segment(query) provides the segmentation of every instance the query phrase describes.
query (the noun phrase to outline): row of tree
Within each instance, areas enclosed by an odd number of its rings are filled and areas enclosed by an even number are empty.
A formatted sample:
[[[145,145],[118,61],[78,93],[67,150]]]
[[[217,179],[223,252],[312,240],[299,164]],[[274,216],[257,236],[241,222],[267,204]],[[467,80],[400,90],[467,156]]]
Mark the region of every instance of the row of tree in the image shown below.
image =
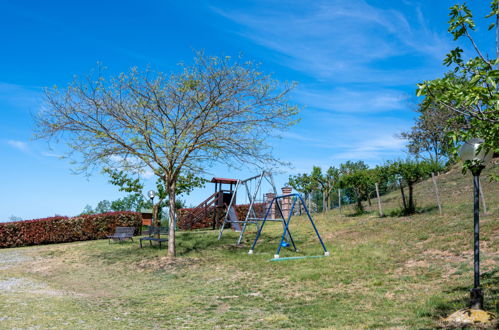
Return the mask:
[[[306,199],[314,199],[320,211],[326,212],[331,208],[342,203],[355,203],[357,212],[364,213],[363,201],[367,201],[371,206],[371,199],[375,193],[383,194],[400,186],[403,204],[403,213],[407,215],[413,214],[416,210],[413,191],[415,183],[427,178],[433,173],[444,169],[438,163],[408,159],[406,160],[389,161],[382,165],[371,168],[362,161],[353,162],[351,161],[341,164],[339,168],[329,167],[324,173],[319,166],[314,166],[311,172],[290,176],[288,183],[296,190],[305,195]],[[406,198],[405,187],[408,191]]]

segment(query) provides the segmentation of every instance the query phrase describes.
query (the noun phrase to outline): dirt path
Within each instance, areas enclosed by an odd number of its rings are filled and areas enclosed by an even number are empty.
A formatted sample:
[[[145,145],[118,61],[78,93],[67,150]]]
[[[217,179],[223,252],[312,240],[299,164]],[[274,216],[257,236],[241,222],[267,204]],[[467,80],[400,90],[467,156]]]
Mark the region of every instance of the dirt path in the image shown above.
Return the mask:
[[[20,264],[34,260],[33,258],[23,253],[22,253],[20,249],[11,249],[7,250],[5,248],[4,250],[0,250],[0,270],[4,270]]]
[[[41,281],[36,281],[29,278],[17,276],[13,272],[9,272],[9,268],[15,268],[27,263],[35,262],[38,258],[34,258],[24,253],[19,249],[12,249],[0,251],[0,293],[20,293],[39,294],[49,296],[59,296],[69,294],[66,292],[52,289],[45,283]]]

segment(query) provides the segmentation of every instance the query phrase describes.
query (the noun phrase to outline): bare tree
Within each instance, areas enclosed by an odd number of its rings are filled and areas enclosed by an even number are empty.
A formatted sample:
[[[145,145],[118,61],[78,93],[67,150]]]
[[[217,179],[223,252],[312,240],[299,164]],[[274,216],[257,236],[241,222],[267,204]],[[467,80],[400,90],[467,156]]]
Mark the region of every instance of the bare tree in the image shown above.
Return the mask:
[[[248,61],[234,60],[229,57],[210,57],[198,52],[192,66],[181,65],[181,71],[167,75],[148,70],[140,72],[137,68],[107,79],[99,69],[83,79],[76,78],[65,90],[52,89],[46,91],[47,107],[36,116],[36,137],[65,142],[70,148],[69,156],[77,154],[76,162],[80,164],[79,170],[86,173],[98,166],[120,167],[130,171],[152,170],[162,181],[169,200],[169,233],[168,256],[175,257],[175,198],[179,176],[185,171],[200,173],[205,168],[217,162],[235,166],[239,164],[261,165],[278,162],[273,155],[267,142],[269,137],[294,124],[298,108],[289,104],[287,96],[293,85],[283,84],[260,72],[258,65]]]

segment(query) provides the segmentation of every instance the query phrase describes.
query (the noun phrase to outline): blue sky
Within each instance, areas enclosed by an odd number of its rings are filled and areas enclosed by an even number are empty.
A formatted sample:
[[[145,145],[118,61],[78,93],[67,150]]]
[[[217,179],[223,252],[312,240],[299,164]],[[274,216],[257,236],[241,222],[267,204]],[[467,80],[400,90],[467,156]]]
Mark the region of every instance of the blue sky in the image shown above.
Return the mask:
[[[63,87],[76,75],[85,75],[101,61],[111,74],[125,71],[132,66],[144,67],[148,65],[159,71],[177,70],[177,62],[189,63],[196,49],[215,55],[237,55],[242,53],[246,58],[262,62],[262,68],[281,80],[296,81],[300,83],[291,96],[292,101],[303,107],[300,123],[284,134],[281,140],[273,142],[276,155],[294,165],[278,176],[276,182],[282,187],[290,174],[310,171],[313,165],[336,166],[347,160],[363,160],[372,166],[397,157],[405,157],[404,142],[393,136],[412,125],[417,100],[414,95],[416,83],[441,76],[445,69],[441,63],[446,53],[457,45],[447,33],[448,9],[455,1],[367,1],[355,0],[321,1],[154,1],[0,1],[0,150],[0,221],[14,215],[26,219],[50,216],[55,214],[72,215],[79,213],[88,204],[94,206],[102,199],[115,200],[123,195],[97,170],[89,177],[72,174],[70,161],[58,159],[65,151],[64,145],[48,146],[46,142],[32,140],[33,123],[31,115],[43,107],[43,88],[56,85]],[[232,170],[217,166],[209,170],[215,176],[245,178],[253,173],[251,169]],[[209,185],[185,197],[190,205],[203,200],[214,189]],[[477,2],[481,7],[472,7],[477,15],[483,17],[487,9],[486,2]],[[478,41],[486,43],[488,37],[480,31]],[[145,175],[144,179],[149,189],[154,180]]]

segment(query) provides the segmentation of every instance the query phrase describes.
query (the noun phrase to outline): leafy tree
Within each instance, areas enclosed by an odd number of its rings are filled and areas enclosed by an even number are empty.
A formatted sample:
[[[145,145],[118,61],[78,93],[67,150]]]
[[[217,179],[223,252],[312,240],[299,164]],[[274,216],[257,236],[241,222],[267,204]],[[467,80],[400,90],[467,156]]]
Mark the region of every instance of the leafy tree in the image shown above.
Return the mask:
[[[449,31],[456,40],[464,38],[470,43],[474,51],[474,56],[463,60],[463,49],[458,47],[451,51],[444,60],[444,64],[454,69],[452,74],[448,74],[441,78],[418,84],[417,96],[425,96],[425,103],[434,103],[463,117],[467,122],[466,127],[454,130],[453,137],[455,144],[473,137],[485,139],[484,148],[498,152],[499,130],[499,95],[498,91],[499,73],[499,0],[492,0],[490,6],[490,12],[486,17],[492,20],[489,30],[495,29],[495,45],[486,49],[493,49],[495,57],[490,57],[488,51],[479,48],[472,34],[475,29],[475,24],[472,13],[466,4],[451,6],[450,11]]]
[[[368,170],[368,166],[362,161],[353,162],[348,160],[346,163],[340,165],[339,171],[341,175],[339,183],[341,188],[349,188],[352,193],[353,191],[353,196],[356,203],[356,208],[358,213],[364,213],[364,208],[362,202],[363,199],[367,199],[369,192],[370,187],[372,184],[372,177]]]
[[[84,208],[80,215],[95,214],[94,210],[93,210],[92,206],[87,204]]]
[[[303,174],[299,174],[290,176],[288,180],[288,184],[294,189],[299,192],[304,194],[306,200],[309,196],[313,191],[317,190],[317,183],[313,181],[311,176],[305,173]]]
[[[396,181],[394,175],[390,169],[387,165],[378,165],[371,170],[371,175],[373,183],[378,183],[379,191],[380,195],[385,194],[393,190],[394,184]]]
[[[445,107],[440,106],[434,102],[424,102],[419,105],[417,111],[419,115],[414,126],[409,131],[401,133],[401,138],[408,141],[408,152],[416,157],[435,164],[442,164],[445,159],[451,158],[452,140],[449,135],[452,131],[458,130],[464,127],[464,117]]]
[[[20,217],[13,215],[12,215],[9,217],[9,221],[13,222],[17,221],[21,221],[24,220]]]
[[[169,228],[168,255],[174,257],[176,253],[174,220],[177,190],[180,176],[188,171],[199,173],[215,162],[236,166],[240,164],[266,166],[279,163],[272,154],[266,140],[295,123],[297,108],[289,104],[286,97],[292,86],[282,84],[260,71],[259,66],[250,61],[241,62],[227,57],[209,57],[199,52],[191,66],[183,65],[181,71],[167,75],[149,71],[142,72],[134,68],[126,73],[107,79],[99,69],[89,77],[81,79],[76,78],[63,92],[56,89],[46,91],[47,106],[36,118],[36,137],[59,140],[63,138],[72,153],[80,155],[75,161],[79,163],[81,171],[88,171],[97,166],[118,167],[126,171],[142,171],[148,167],[159,179],[169,202]]]
[[[404,214],[409,215],[414,214],[416,210],[413,191],[414,187],[414,184],[425,178],[430,174],[433,167],[427,162],[420,162],[408,159],[406,160],[391,161],[387,162],[387,168],[389,168],[392,175],[397,176],[402,180],[401,187],[401,191],[403,202]],[[406,202],[402,183],[404,183],[408,186],[408,200]]]
[[[329,167],[327,171],[323,175],[321,167],[314,166],[311,174],[310,178],[314,186],[319,187],[321,191],[322,197],[323,212],[327,212],[329,208],[330,202],[330,197],[333,190],[339,179],[339,170],[333,167]]]
[[[111,202],[107,200],[101,200],[97,205],[94,211],[96,213],[104,213],[112,211],[111,206]]]
[[[112,201],[110,207],[112,211],[133,211],[140,212],[141,210],[144,206],[144,199],[142,195],[138,194],[131,194],[119,199]]]
[[[152,208],[154,217],[157,221],[156,225],[158,226],[162,218],[162,211],[163,207],[167,207],[169,204],[166,193],[162,180],[159,177],[156,182],[156,190],[159,200],[155,205],[151,205],[149,198],[145,198],[142,193],[144,189],[144,184],[140,181],[139,177],[133,179],[126,171],[114,169],[106,168],[102,171],[110,176],[109,182],[119,187],[119,191],[127,192],[131,194],[121,199],[119,199],[111,203],[111,208],[116,211],[127,210],[132,210],[139,211],[143,208]],[[179,175],[176,193],[177,197],[183,194],[190,194],[196,188],[204,186],[206,179],[196,176],[190,172],[185,175]],[[175,206],[175,211],[183,207],[184,203],[177,199]]]

